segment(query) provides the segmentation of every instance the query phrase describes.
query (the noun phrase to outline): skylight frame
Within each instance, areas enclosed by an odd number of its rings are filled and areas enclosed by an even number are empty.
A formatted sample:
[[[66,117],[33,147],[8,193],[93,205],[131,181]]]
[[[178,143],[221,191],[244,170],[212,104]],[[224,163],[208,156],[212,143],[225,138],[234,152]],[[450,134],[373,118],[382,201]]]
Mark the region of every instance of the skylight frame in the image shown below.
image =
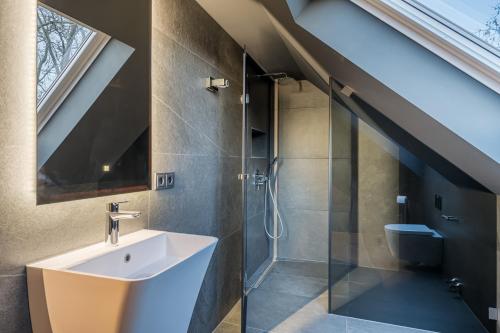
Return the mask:
[[[402,0],[411,6],[415,8],[441,24],[445,27],[459,34],[473,42],[484,49],[499,57],[500,62],[500,50],[494,46],[486,42],[479,37],[468,31],[437,12],[421,3],[416,0]]]
[[[86,28],[92,32],[73,57],[62,73],[59,75],[43,98],[37,104],[37,132],[39,133],[57,111],[60,106],[78,83],[85,73],[107,44],[112,37],[91,27],[57,10],[42,3],[38,2],[37,5],[55,13],[73,22]]]
[[[500,94],[500,58],[478,44],[411,5],[404,0],[349,0],[376,17],[453,65],[494,91]]]

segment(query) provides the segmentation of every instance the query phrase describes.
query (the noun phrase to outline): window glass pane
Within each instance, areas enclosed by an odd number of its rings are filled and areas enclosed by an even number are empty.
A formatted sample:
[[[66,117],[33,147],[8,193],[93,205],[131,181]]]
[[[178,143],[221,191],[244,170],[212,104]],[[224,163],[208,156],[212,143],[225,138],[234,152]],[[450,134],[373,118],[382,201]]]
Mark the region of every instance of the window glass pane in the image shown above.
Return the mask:
[[[78,53],[81,48],[92,34],[91,30],[43,6],[38,6],[37,11],[37,103],[39,104],[45,97],[62,74]]]
[[[417,7],[425,9],[426,12],[458,32],[469,36],[469,38],[481,41],[500,51],[500,0],[406,0],[410,3],[417,5]]]

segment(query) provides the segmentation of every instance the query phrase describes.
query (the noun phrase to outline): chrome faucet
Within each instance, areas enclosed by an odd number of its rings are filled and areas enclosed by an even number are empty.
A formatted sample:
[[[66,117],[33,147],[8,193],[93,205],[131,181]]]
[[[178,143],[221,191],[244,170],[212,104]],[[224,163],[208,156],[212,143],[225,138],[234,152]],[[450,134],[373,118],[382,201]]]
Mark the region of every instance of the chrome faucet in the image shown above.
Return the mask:
[[[121,202],[113,202],[108,204],[108,208],[107,215],[108,215],[107,222],[105,242],[107,244],[115,246],[118,245],[119,239],[119,224],[120,220],[135,219],[141,216],[141,212],[137,211],[120,211],[119,206],[122,203],[126,203],[127,201]]]

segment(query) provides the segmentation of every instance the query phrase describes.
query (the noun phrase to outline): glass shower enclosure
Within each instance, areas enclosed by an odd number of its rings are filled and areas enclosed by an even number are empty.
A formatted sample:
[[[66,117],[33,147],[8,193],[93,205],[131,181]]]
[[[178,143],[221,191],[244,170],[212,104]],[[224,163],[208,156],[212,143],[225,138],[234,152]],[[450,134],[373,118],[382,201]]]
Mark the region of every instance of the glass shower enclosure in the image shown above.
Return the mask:
[[[296,80],[283,73],[265,73],[244,53],[242,146],[241,173],[243,205],[241,332],[279,331],[296,330],[299,322],[307,332],[319,332],[340,317],[340,322],[366,321],[440,332],[494,332],[496,322],[489,320],[488,308],[496,308],[496,197],[425,146],[332,78],[329,83],[328,94],[306,80]],[[467,219],[469,212],[483,212],[479,218]],[[482,260],[473,260],[473,253],[478,254]]]

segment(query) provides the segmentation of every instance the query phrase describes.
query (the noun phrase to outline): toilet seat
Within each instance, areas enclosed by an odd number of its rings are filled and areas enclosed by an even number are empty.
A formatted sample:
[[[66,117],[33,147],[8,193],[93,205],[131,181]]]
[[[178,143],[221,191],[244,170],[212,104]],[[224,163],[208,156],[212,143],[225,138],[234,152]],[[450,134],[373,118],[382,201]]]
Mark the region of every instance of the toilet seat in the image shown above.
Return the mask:
[[[442,238],[442,236],[434,230],[429,228],[425,225],[421,224],[388,224],[384,226],[385,230],[393,233],[400,234],[424,235]]]

